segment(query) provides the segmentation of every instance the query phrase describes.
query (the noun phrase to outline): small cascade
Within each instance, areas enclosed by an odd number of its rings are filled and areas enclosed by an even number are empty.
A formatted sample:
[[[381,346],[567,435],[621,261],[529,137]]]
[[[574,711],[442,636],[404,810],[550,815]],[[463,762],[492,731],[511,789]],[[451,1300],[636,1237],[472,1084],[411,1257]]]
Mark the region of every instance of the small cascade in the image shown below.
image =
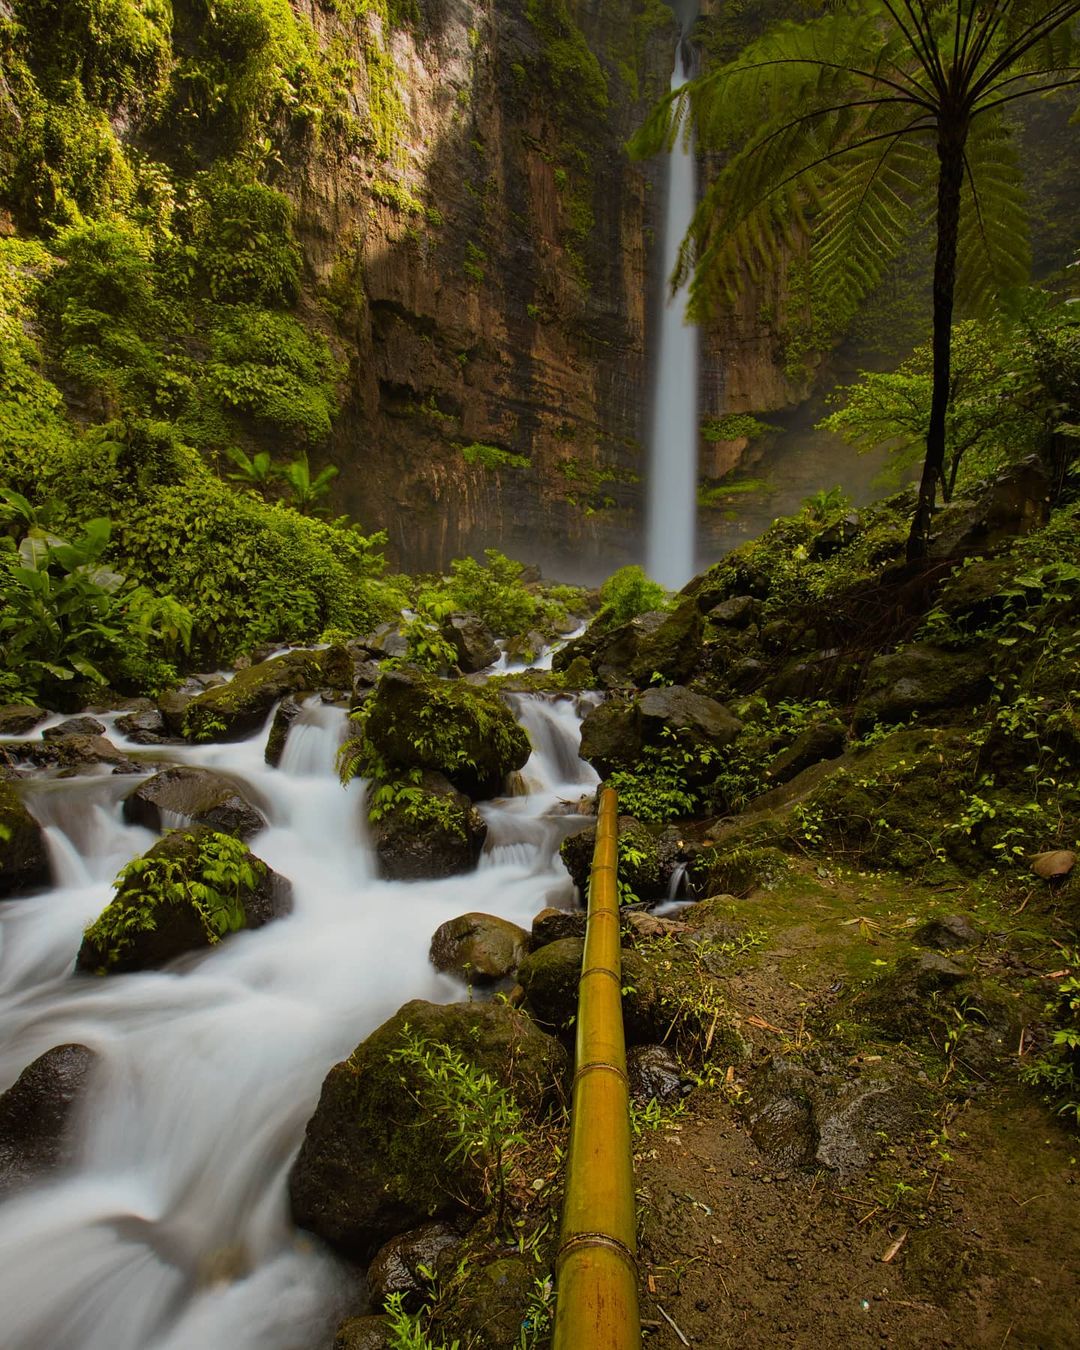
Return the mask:
[[[678,265],[680,245],[688,230],[696,205],[696,166],[692,137],[680,135],[668,158],[666,214],[663,229],[662,261],[665,296],[661,317],[649,439],[650,457],[646,528],[646,572],[670,590],[681,588],[695,571],[696,499],[698,468],[698,376],[699,342],[697,327],[686,320],[689,285],[685,283],[674,296],[667,296],[667,286]],[[692,77],[692,50],[686,38],[686,16],[680,14],[685,26],[677,44],[671,83],[672,92],[681,88]]]
[[[465,996],[462,984],[433,970],[427,952],[434,928],[470,908],[494,913],[525,926],[546,903],[572,903],[572,887],[556,852],[563,837],[586,823],[561,805],[591,792],[597,776],[578,760],[579,717],[573,700],[520,695],[514,706],[535,747],[521,778],[529,795],[483,804],[493,847],[470,878],[406,884],[377,881],[366,829],[363,782],[342,789],[335,771],[336,750],[347,731],[346,712],[310,699],[292,725],[278,770],[264,763],[267,726],[247,741],[226,745],[162,747],[162,757],[227,772],[270,822],[250,843],[255,853],[293,883],[293,913],[259,930],[241,933],[166,970],[98,979],[72,974],[83,928],[103,910],[115,871],[153,844],[153,833],[123,822],[122,799],[136,782],[130,777],[39,778],[27,784],[26,800],[50,838],[56,881],[50,890],[0,907],[0,1089],[49,1046],[78,1041],[97,1055],[78,1131],[78,1159],[69,1171],[0,1203],[0,1289],[4,1350],[207,1350],[282,1350],[330,1342],[330,1321],[349,1299],[352,1277],[325,1250],[299,1239],[288,1220],[287,1174],[328,1068],[410,997],[443,1002]]]

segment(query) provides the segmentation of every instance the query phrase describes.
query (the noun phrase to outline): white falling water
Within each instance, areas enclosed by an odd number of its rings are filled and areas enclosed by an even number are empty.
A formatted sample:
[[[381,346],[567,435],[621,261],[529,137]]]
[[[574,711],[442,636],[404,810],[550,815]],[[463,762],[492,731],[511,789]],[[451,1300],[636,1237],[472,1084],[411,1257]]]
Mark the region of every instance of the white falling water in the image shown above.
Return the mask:
[[[646,572],[668,589],[680,589],[695,573],[695,554],[698,424],[698,333],[696,327],[686,321],[687,286],[669,298],[666,287],[676,267],[680,245],[687,232],[696,204],[696,168],[692,143],[680,136],[669,156],[667,201],[662,251],[665,300],[660,323],[656,385],[652,405],[646,533]],[[670,86],[674,92],[690,79],[689,47],[680,39]]]
[[[596,776],[576,758],[580,723],[572,703],[519,695],[515,707],[536,748],[524,772],[530,795],[485,806],[493,843],[481,869],[469,877],[410,884],[374,880],[358,781],[343,791],[334,774],[334,754],[344,730],[344,713],[312,701],[293,725],[279,770],[263,763],[264,732],[239,745],[168,748],[176,759],[228,771],[267,815],[269,826],[252,841],[253,851],[293,883],[293,914],[159,971],[100,978],[72,973],[82,930],[106,905],[114,871],[153,842],[150,831],[123,823],[120,799],[137,781],[128,776],[32,782],[26,800],[47,830],[57,884],[45,894],[0,904],[0,1091],[10,1085],[24,1066],[53,1045],[81,1041],[98,1054],[78,1126],[78,1160],[69,1170],[0,1203],[0,1343],[4,1350],[303,1350],[329,1344],[336,1318],[356,1309],[357,1276],[289,1222],[287,1174],[327,1070],[410,997],[442,1002],[466,996],[463,985],[434,971],[427,956],[436,926],[470,909],[494,913],[524,925],[551,899],[569,903],[568,879],[555,851],[563,836],[586,823],[556,805],[590,791]]]

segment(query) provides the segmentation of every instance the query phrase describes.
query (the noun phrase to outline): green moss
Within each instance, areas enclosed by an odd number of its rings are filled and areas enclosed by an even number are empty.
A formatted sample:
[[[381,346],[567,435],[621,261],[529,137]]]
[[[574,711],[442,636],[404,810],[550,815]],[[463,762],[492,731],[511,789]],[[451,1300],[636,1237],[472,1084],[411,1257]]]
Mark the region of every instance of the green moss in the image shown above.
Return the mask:
[[[715,442],[745,439],[752,442],[777,428],[760,420],[751,414],[743,413],[711,418],[702,423],[701,432],[706,441]]]
[[[589,48],[584,36],[573,20],[564,0],[526,0],[525,14],[540,39],[545,78],[561,102],[570,102],[585,115],[603,115],[609,107],[607,80],[596,56]]]
[[[467,463],[493,470],[504,468],[522,469],[530,467],[530,460],[525,456],[511,452],[497,446],[474,442],[469,445],[460,447],[462,456]]]
[[[387,180],[376,179],[372,184],[372,194],[379,200],[405,215],[425,215],[425,209],[422,202],[399,183]]]

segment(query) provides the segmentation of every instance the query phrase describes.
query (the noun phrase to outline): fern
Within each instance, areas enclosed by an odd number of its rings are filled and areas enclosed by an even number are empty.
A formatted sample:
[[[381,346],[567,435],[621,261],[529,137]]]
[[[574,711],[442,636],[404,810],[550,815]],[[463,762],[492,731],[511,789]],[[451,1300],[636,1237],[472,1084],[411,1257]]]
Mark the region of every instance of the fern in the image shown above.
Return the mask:
[[[633,154],[651,154],[693,131],[704,148],[721,153],[723,164],[705,191],[683,245],[673,283],[690,280],[690,313],[700,320],[763,274],[782,274],[794,259],[809,253],[811,306],[829,319],[817,329],[826,339],[841,332],[890,262],[918,233],[936,196],[937,250],[934,293],[934,394],[920,496],[908,551],[912,557],[924,552],[936,488],[942,476],[954,300],[971,313],[986,312],[1003,289],[1023,281],[1028,265],[1027,227],[1017,154],[1002,110],[1015,99],[1080,83],[1080,54],[1075,30],[1079,0],[848,0],[810,22],[777,22],[730,63],[708,72],[660,101],[630,145]]]

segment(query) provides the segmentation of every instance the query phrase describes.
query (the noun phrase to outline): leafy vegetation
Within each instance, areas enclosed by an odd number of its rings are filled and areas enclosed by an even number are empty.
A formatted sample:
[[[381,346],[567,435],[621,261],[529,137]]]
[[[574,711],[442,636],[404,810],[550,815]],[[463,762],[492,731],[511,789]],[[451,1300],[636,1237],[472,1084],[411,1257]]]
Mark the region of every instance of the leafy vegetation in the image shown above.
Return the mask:
[[[925,556],[937,489],[944,478],[953,314],[956,297],[984,310],[1003,288],[1023,280],[1027,261],[1025,219],[1016,157],[1004,108],[1016,99],[1077,82],[1080,77],[1072,31],[1080,6],[1008,0],[984,23],[976,0],[951,0],[929,7],[907,0],[852,0],[809,21],[776,23],[728,64],[706,72],[662,103],[634,144],[646,154],[681,135],[684,115],[692,117],[704,146],[727,152],[723,166],[705,191],[683,250],[680,274],[692,273],[691,306],[700,317],[720,295],[742,289],[760,261],[775,269],[810,238],[810,301],[831,313],[840,332],[895,255],[923,226],[929,192],[936,196],[931,395],[920,489],[907,546],[910,558]]]
[[[156,930],[164,907],[184,907],[194,912],[209,946],[246,925],[245,903],[265,875],[267,866],[250,854],[243,841],[217,831],[200,832],[193,857],[185,848],[174,850],[159,845],[148,854],[133,860],[119,873],[114,884],[117,895],[85,933],[86,940],[102,958],[106,969],[123,963],[137,934]],[[190,836],[177,835],[182,841]]]
[[[640,614],[668,607],[668,592],[659,584],[649,579],[639,565],[628,565],[616,571],[601,586],[602,613],[614,624],[624,623]]]

